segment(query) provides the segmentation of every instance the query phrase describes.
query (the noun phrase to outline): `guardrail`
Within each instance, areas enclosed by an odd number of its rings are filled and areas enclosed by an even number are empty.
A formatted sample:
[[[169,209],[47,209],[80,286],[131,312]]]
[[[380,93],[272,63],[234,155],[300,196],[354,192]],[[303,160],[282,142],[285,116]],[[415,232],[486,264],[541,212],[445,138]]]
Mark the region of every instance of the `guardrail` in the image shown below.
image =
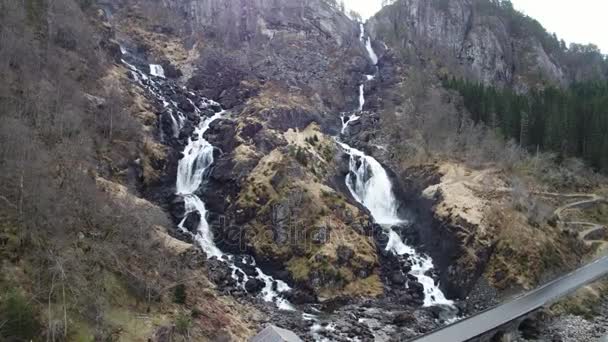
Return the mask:
[[[418,342],[462,342],[483,336],[483,335],[522,317],[567,295],[581,287],[593,282],[608,274],[608,256],[604,256],[578,269],[548,283],[536,289],[516,297],[505,303],[487,309],[476,314],[411,340]]]

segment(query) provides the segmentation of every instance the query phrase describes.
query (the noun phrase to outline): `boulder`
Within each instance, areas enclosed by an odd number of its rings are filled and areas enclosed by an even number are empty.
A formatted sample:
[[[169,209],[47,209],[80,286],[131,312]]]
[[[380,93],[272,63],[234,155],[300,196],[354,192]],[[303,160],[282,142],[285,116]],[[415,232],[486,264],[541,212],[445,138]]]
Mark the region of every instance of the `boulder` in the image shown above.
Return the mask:
[[[180,70],[168,61],[164,60],[159,64],[163,67],[165,76],[168,78],[178,78],[182,76],[183,74]]]
[[[406,326],[411,326],[416,324],[417,320],[414,314],[410,312],[402,312],[397,314],[394,318],[392,322],[393,324],[401,327]]]
[[[200,212],[196,211],[188,214],[187,215],[185,220],[183,224],[183,227],[192,233],[196,233],[198,230],[199,226],[201,222],[201,217]]]
[[[416,281],[409,281],[408,283],[410,294],[411,292],[414,298],[424,299],[424,286],[420,283]]]
[[[247,292],[253,295],[257,295],[258,294],[263,290],[265,286],[265,282],[262,280],[255,278],[250,278],[245,284],[245,288]]]
[[[170,213],[173,218],[174,218],[175,222],[179,222],[184,218],[185,214],[185,202],[182,196],[174,196],[174,197],[170,202],[169,207],[170,205]]]
[[[296,289],[294,290],[293,290],[287,294],[287,299],[292,303],[298,305],[311,303],[315,303],[318,301],[316,297],[312,292],[306,291],[302,289]]]
[[[176,94],[171,97],[173,101],[177,103],[178,108],[187,113],[191,113],[195,111],[195,107],[192,103],[187,97],[182,94]]]
[[[401,286],[405,285],[405,284],[407,280],[405,276],[400,272],[395,272],[390,276],[390,280],[393,285]]]
[[[236,285],[236,281],[232,277],[232,270],[224,261],[212,258],[207,260],[207,271],[209,280],[216,284],[219,288],[227,288],[232,287]]]

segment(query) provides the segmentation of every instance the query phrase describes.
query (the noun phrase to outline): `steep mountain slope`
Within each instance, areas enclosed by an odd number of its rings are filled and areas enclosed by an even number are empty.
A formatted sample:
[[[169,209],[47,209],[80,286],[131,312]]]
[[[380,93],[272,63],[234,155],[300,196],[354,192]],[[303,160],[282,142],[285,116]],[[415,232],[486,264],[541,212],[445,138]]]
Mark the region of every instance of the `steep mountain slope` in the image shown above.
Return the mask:
[[[511,176],[553,167],[561,173],[552,182],[579,187],[585,177],[592,188],[604,180],[534,159],[472,122],[460,96],[443,88],[439,78],[448,75],[465,76],[488,83],[522,89],[589,78],[591,71],[566,62],[571,52],[552,50],[542,36],[523,37],[515,33],[506,8],[481,1],[398,1],[364,25],[347,18],[332,0],[169,0],[27,1],[20,3],[1,1],[0,74],[7,80],[0,89],[3,118],[1,160],[1,243],[7,250],[0,283],[2,308],[25,310],[33,328],[20,337],[52,340],[94,338],[138,340],[246,340],[266,321],[294,330],[306,340],[387,340],[413,337],[489,305],[511,291],[535,286],[546,276],[574,266],[590,248],[549,216],[531,193],[521,194]],[[536,174],[528,174],[531,186],[543,187]],[[20,327],[0,312],[0,322]],[[602,63],[589,63],[588,68],[603,68]],[[504,163],[497,156],[513,158]]]
[[[400,0],[385,8],[369,22],[368,27],[372,36],[385,42],[402,54],[409,54],[413,60],[420,55],[439,68],[488,84],[514,87],[521,90],[547,85],[556,85],[563,86],[571,82],[606,78],[608,69],[597,47],[590,46],[572,45],[569,49],[553,35],[548,34],[538,22],[517,12],[509,1],[463,0],[453,1],[436,0],[430,1]]]

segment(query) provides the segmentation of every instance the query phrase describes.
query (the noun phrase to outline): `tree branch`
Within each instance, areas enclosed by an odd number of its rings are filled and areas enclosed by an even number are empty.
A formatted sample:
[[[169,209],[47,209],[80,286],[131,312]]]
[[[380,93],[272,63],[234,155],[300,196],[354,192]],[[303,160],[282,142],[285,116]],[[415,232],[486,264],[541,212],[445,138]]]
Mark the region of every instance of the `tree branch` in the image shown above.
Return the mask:
[[[14,209],[17,209],[17,206],[14,204],[4,196],[0,195],[0,200],[4,201],[5,203]]]

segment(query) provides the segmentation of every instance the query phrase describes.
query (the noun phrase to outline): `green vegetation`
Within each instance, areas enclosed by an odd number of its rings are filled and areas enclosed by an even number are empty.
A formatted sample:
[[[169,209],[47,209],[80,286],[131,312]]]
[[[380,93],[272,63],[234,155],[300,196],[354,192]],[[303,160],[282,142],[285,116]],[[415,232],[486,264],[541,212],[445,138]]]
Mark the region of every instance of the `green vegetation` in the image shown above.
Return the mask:
[[[178,284],[174,289],[174,302],[178,304],[185,304],[186,302],[187,295],[186,290],[186,286],[183,284]]]
[[[558,161],[570,157],[580,157],[595,169],[607,173],[608,169],[608,135],[604,133],[608,131],[608,81],[575,84],[565,90],[549,87],[543,90],[534,90],[526,95],[520,95],[509,89],[500,89],[462,80],[450,79],[444,83],[449,88],[458,90],[463,97],[465,106],[470,112],[475,123],[483,123],[492,128],[508,139],[515,139],[520,145],[532,151],[541,150],[552,151],[558,153]]]
[[[13,340],[17,341],[22,340],[27,341],[39,336],[40,326],[31,302],[26,299],[18,290],[11,290],[0,298],[0,339],[9,341]]]
[[[191,316],[185,313],[180,313],[176,318],[175,324],[176,330],[179,334],[186,335],[188,335],[192,322]]]
[[[298,147],[296,151],[294,156],[297,161],[302,165],[306,167],[307,165],[308,167],[308,158],[307,153],[303,148],[299,147]]]

